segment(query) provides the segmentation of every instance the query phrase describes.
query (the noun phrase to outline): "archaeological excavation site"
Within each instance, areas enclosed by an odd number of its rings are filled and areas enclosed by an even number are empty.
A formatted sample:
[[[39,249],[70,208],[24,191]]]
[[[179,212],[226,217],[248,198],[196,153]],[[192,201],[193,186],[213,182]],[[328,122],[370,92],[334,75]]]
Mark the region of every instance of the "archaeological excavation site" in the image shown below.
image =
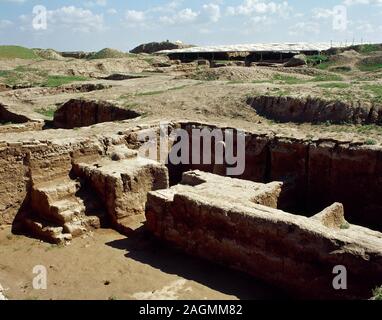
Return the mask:
[[[109,48],[97,53],[70,53],[31,49],[32,58],[2,58],[0,64],[0,296],[6,299],[199,300],[264,299],[379,300],[382,288],[382,45],[373,45],[333,48],[316,45],[286,48],[260,46],[211,50],[197,47],[168,47],[158,48],[151,43],[127,54]],[[44,266],[48,273],[48,289],[37,291],[32,284],[34,266]]]

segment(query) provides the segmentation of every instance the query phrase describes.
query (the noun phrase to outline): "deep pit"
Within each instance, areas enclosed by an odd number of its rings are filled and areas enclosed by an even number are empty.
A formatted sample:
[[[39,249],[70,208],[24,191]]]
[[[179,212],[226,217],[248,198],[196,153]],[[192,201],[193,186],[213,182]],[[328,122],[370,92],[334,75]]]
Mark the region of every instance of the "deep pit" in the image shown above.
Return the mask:
[[[349,222],[376,230],[382,231],[382,223],[381,219],[382,203],[382,151],[379,147],[349,143],[331,140],[301,140],[246,132],[245,170],[243,174],[236,178],[263,183],[279,181],[284,183],[278,208],[285,211],[310,217],[316,214],[332,204],[338,202],[344,204],[346,217]],[[200,170],[211,173],[216,171],[216,165],[213,161],[208,165],[168,165],[171,185],[176,185],[181,181],[183,173],[190,170]],[[187,131],[191,140],[189,150],[192,150],[192,129],[207,129],[211,131],[217,127],[198,124],[182,123],[181,127]],[[215,152],[214,143],[212,143],[211,152],[213,160]],[[192,152],[190,152],[190,164],[192,157]]]

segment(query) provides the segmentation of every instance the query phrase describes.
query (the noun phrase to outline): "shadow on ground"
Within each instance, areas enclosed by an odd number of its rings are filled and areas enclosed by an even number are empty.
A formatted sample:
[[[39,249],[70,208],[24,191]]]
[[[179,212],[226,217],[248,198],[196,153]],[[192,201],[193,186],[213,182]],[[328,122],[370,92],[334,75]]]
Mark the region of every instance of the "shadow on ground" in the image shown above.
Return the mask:
[[[147,264],[168,274],[174,274],[187,280],[194,281],[210,288],[228,295],[234,296],[240,299],[245,300],[270,299],[274,300],[287,299],[287,295],[279,289],[270,286],[245,274],[198,258],[192,257],[170,247],[164,243],[154,238],[142,227],[134,232],[131,236],[125,239],[113,241],[105,244],[111,247],[126,251],[125,257]]]

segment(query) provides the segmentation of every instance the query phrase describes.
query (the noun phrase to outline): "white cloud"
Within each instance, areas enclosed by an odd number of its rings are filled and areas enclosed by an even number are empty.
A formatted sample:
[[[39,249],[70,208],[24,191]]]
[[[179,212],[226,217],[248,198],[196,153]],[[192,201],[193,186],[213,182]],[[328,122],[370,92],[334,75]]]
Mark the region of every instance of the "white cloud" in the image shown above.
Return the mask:
[[[335,10],[333,9],[319,8],[315,8],[312,10],[313,14],[313,18],[318,19],[325,19],[333,17],[335,14]]]
[[[382,0],[344,0],[343,3],[343,4],[347,6],[358,5],[366,5],[373,4],[377,5],[382,6]]]
[[[164,24],[171,25],[185,24],[193,22],[196,20],[200,13],[196,12],[189,8],[186,8],[174,13],[171,15],[161,16],[159,19],[160,22]]]
[[[203,5],[203,9],[208,16],[209,20],[212,22],[218,22],[221,17],[221,12],[220,7],[218,4],[210,3],[208,4]]]
[[[7,28],[13,25],[13,23],[9,20],[0,20],[0,30],[6,29]]]
[[[90,7],[99,6],[103,6],[103,7],[107,5],[107,0],[92,0],[94,1],[89,1],[85,2],[85,6]]]
[[[106,11],[106,12],[111,15],[114,15],[118,13],[118,11],[116,9],[112,8],[111,8]]]
[[[226,12],[229,15],[241,15],[248,16],[254,14],[278,14],[282,15],[287,14],[290,9],[288,2],[284,1],[280,3],[277,3],[272,1],[256,0],[244,0],[244,2],[237,6],[231,6],[227,7]]]
[[[289,28],[289,32],[287,32],[291,35],[297,35],[299,36],[309,34],[319,34],[320,32],[320,25],[316,22],[308,21],[310,22],[300,22],[295,24]]]
[[[145,22],[146,18],[146,16],[145,12],[141,11],[131,10],[127,10],[125,14],[125,18],[127,22],[127,23],[132,25],[134,24],[141,23]]]
[[[19,3],[23,3],[27,1],[25,0],[0,0],[0,2],[4,2]]]
[[[53,10],[47,10],[47,31],[51,32],[56,31],[59,29],[66,30],[73,32],[87,32],[100,31],[105,29],[104,24],[104,19],[102,14],[95,14],[90,10],[77,7],[73,6],[66,6]],[[29,32],[32,28],[32,24],[33,16],[24,14],[19,17],[21,22],[20,29],[23,31],[28,30]]]
[[[93,31],[98,31],[104,29],[104,23],[102,14],[94,14],[91,10],[80,8],[73,6],[68,6],[53,10],[48,11],[48,29],[51,24],[55,26],[70,29],[74,31],[88,32]]]
[[[363,33],[373,33],[377,31],[375,27],[370,23],[366,21],[361,21],[363,22],[359,22],[358,26],[356,28],[357,31],[361,31]]]

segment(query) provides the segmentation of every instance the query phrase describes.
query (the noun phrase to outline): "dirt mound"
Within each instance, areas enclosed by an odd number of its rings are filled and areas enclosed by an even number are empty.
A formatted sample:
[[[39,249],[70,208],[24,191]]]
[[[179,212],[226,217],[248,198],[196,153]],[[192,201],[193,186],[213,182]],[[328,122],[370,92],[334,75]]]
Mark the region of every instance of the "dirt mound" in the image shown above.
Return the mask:
[[[121,51],[115,49],[105,48],[92,55],[91,55],[89,59],[99,59],[118,58],[122,58],[127,57],[127,54]]]
[[[65,58],[60,54],[54,50],[52,49],[34,49],[35,54],[41,58],[49,60],[64,60]]]
[[[361,56],[357,51],[353,50],[349,50],[338,54],[334,55],[330,57],[329,61],[336,64],[337,65],[348,65],[353,66],[358,63],[361,57]]]
[[[153,42],[145,44],[142,44],[130,51],[132,53],[137,53],[135,54],[142,53],[147,53],[149,54],[157,52],[164,50],[170,50],[186,48],[192,47],[192,45],[190,45],[184,44],[180,42],[175,42],[165,41],[163,42]]]
[[[253,67],[249,68],[241,67],[222,67],[220,68],[199,70],[192,74],[188,76],[193,79],[200,80],[210,80],[233,81],[264,81],[272,79],[274,75],[279,74],[279,70],[272,70],[271,68],[267,68]],[[296,74],[296,76],[302,79],[306,78],[302,75]]]

